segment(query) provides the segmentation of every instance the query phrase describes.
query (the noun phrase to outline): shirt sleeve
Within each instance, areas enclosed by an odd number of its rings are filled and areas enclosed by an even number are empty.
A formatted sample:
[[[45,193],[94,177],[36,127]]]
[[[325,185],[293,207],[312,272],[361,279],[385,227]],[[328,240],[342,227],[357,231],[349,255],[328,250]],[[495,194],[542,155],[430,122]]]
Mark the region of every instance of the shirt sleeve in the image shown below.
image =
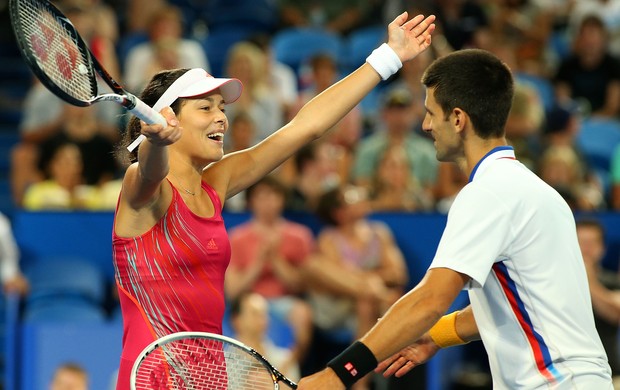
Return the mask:
[[[512,237],[509,208],[497,195],[486,189],[469,184],[457,196],[449,211],[446,227],[443,233],[435,256],[429,268],[448,268],[467,275],[473,280],[467,288],[483,286],[494,263],[507,249]]]

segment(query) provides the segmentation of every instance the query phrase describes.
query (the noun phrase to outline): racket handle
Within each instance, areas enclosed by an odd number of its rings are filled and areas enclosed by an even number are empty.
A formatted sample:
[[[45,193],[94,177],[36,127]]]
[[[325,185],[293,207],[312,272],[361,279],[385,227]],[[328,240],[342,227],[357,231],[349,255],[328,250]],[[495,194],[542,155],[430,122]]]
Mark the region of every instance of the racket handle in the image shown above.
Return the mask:
[[[135,104],[133,108],[129,109],[130,112],[148,124],[159,124],[163,126],[163,127],[167,127],[167,122],[165,118],[159,113],[149,106],[137,98],[132,96],[128,96],[128,98],[134,98],[132,99]],[[137,138],[127,147],[128,151],[132,152],[146,137],[142,134]]]

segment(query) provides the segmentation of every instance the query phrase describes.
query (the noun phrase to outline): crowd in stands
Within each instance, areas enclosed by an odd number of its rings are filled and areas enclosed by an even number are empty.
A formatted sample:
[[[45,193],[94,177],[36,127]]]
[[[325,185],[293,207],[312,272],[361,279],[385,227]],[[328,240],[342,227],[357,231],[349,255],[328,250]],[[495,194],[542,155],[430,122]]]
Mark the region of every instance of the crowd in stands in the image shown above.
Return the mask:
[[[436,162],[432,142],[420,129],[424,111],[424,92],[419,79],[431,60],[456,49],[476,47],[492,51],[510,65],[518,85],[506,131],[519,159],[558,190],[576,210],[610,210],[620,208],[619,157],[581,149],[590,123],[605,121],[618,132],[620,117],[620,8],[617,1],[579,0],[568,2],[534,0],[355,1],[323,2],[305,1],[243,2],[235,7],[214,0],[202,5],[185,0],[156,1],[140,9],[141,1],[60,0],[56,2],[87,39],[95,55],[128,90],[138,95],[148,79],[162,68],[201,67],[219,76],[240,78],[245,88],[240,100],[226,108],[231,125],[225,141],[227,153],[252,146],[291,119],[300,107],[353,68],[348,58],[363,56],[368,53],[317,51],[305,55],[300,63],[286,63],[274,49],[274,43],[284,31],[307,29],[322,30],[341,42],[343,49],[360,32],[381,26],[398,9],[436,13],[439,22],[432,49],[409,63],[334,127],[330,136],[286,162],[275,173],[294,196],[286,205],[311,211],[320,193],[335,185],[355,184],[365,188],[376,211],[448,211],[450,200],[467,181],[451,166]],[[119,185],[115,181],[126,166],[110,156],[127,119],[115,105],[105,103],[88,110],[69,107],[34,80],[24,102],[20,131],[21,141],[12,151],[11,186],[14,205],[28,209],[113,209]],[[231,38],[216,52],[209,52],[208,39],[229,30]],[[261,23],[242,27],[244,5],[251,8]],[[248,211],[241,195],[227,207],[232,211]],[[63,160],[74,166],[70,173],[59,165]],[[610,141],[609,149],[617,143],[617,137]],[[227,24],[212,13],[229,20]]]
[[[301,106],[351,70],[350,52],[338,56],[318,50],[298,64],[282,62],[272,44],[283,31],[311,28],[327,32],[344,44],[361,32],[383,25],[402,9],[438,15],[431,49],[409,62],[333,128],[330,135],[306,147],[262,181],[226,202],[226,212],[250,212],[251,221],[230,231],[233,256],[227,277],[227,294],[235,309],[233,320],[235,331],[248,342],[262,333],[267,313],[291,324],[296,342],[289,354],[278,351],[283,367],[295,377],[311,349],[313,328],[344,331],[348,338],[341,345],[364,333],[407,286],[405,262],[387,227],[367,221],[370,212],[447,212],[454,197],[469,180],[454,164],[437,162],[432,140],[422,131],[425,91],[419,80],[429,62],[454,50],[475,47],[493,52],[511,67],[517,84],[506,133],[518,159],[556,189],[576,211],[620,211],[620,0],[373,0],[293,0],[228,2],[224,0],[65,0],[53,2],[69,16],[107,70],[131,92],[138,94],[151,76],[162,69],[199,66],[219,77],[237,77],[245,87],[240,99],[226,108],[230,126],[225,138],[225,153],[249,148],[289,121]],[[114,210],[125,164],[114,159],[113,152],[127,119],[115,104],[100,103],[89,109],[66,105],[34,79],[23,105],[19,144],[12,150],[11,187],[14,204],[28,210]],[[286,220],[286,212],[311,212],[326,223],[316,238],[307,227]],[[602,123],[618,134],[602,141],[606,152],[586,149],[589,128]],[[618,313],[618,298],[609,298],[606,287],[597,284],[595,310],[605,310],[605,303]],[[208,38],[226,31],[230,38],[212,51]],[[598,253],[586,257],[592,280],[597,280]],[[599,227],[583,223],[579,230],[585,235]],[[275,350],[271,344],[263,344],[259,350]],[[246,328],[250,322],[259,330]]]

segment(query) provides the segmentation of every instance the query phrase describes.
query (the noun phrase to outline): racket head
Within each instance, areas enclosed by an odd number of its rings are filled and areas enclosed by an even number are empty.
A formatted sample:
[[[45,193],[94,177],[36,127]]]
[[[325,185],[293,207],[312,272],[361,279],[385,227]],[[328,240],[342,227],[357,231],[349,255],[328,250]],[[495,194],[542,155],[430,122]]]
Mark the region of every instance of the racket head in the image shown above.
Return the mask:
[[[54,6],[46,0],[9,0],[10,19],[16,40],[23,57],[30,68],[40,81],[51,91],[59,97],[69,103],[78,106],[90,106],[97,93],[97,80],[90,51],[69,19]]]
[[[178,332],[161,338],[147,346],[135,361],[131,374],[131,390],[147,390],[164,389],[168,390],[185,389],[244,390],[256,390],[279,389],[278,381],[282,381],[291,387],[296,388],[295,384],[284,377],[263,357],[254,350],[231,338],[215,334],[200,332]]]

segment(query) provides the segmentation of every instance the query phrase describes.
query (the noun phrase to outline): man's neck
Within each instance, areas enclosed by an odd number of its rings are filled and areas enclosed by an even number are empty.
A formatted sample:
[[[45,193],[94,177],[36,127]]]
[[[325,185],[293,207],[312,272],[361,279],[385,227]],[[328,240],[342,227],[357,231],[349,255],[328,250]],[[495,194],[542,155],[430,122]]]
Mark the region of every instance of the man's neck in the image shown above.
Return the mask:
[[[505,146],[509,146],[506,140],[503,136],[502,138],[482,139],[477,139],[474,141],[465,144],[465,152],[463,158],[456,161],[461,170],[469,177],[474,168],[484,156],[488,154],[492,150],[498,147]]]

